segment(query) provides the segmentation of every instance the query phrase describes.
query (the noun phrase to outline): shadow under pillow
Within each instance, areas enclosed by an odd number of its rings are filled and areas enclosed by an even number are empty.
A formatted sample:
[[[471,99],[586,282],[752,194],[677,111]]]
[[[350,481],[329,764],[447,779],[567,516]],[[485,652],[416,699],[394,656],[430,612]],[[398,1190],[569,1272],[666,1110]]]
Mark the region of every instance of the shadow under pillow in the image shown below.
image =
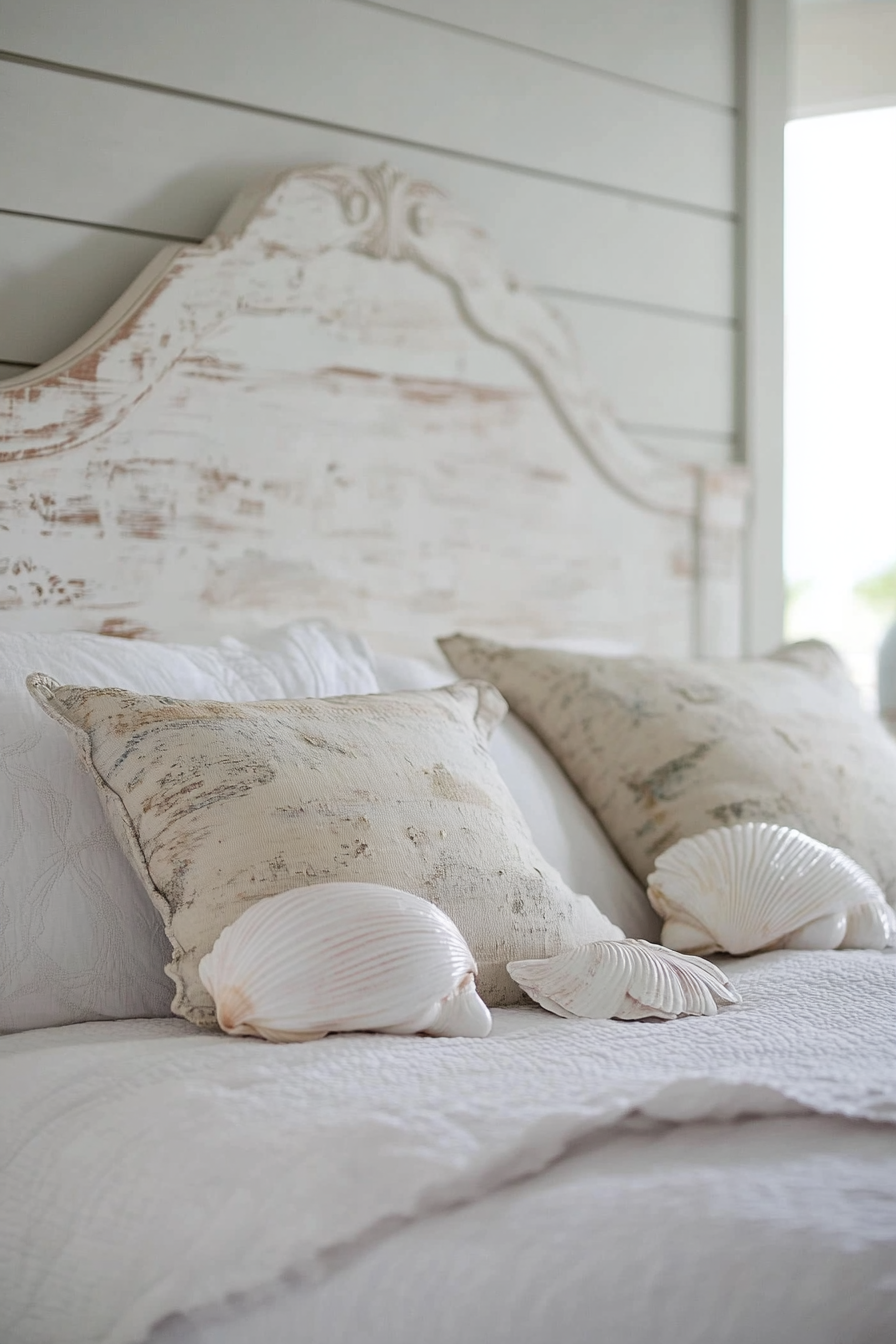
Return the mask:
[[[485,678],[498,687],[513,709],[538,734],[584,797],[633,872],[645,882],[659,854],[677,841],[713,828],[756,820],[788,825],[844,852],[874,876],[892,904],[896,898],[896,743],[877,720],[864,710],[836,652],[816,640],[791,645],[764,659],[692,661],[645,657],[607,658],[536,648],[516,648],[459,633],[438,642],[458,674]]]

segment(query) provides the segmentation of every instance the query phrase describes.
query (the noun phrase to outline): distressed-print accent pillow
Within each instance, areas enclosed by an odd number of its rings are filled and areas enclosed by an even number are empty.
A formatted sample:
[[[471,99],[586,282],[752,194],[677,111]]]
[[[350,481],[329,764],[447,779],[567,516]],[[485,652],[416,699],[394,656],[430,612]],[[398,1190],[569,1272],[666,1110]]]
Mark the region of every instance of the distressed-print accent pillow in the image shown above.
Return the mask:
[[[458,674],[486,678],[499,688],[513,709],[538,734],[584,797],[633,872],[645,882],[658,855],[679,839],[740,822],[763,821],[791,826],[848,854],[876,879],[892,904],[896,898],[896,742],[862,706],[835,650],[815,640],[792,645],[762,659],[689,661],[658,658],[604,658],[533,648],[514,648],[463,634],[438,641]]]
[[[212,645],[181,645],[71,631],[53,633],[0,631],[0,1033],[59,1026],[83,1021],[169,1015],[172,986],[164,971],[170,948],[155,910],[113,834],[94,786],[86,779],[71,742],[40,710],[26,691],[26,676],[37,667],[66,684],[128,686],[139,692],[193,699],[253,700],[374,692],[378,687],[366,647],[359,638],[320,621],[296,621],[277,629],[256,632],[246,640],[227,637]]]
[[[198,978],[198,964],[224,929],[255,901],[290,889],[328,881],[366,881],[407,890],[432,900],[458,925],[479,964],[478,991],[490,1006],[522,1002],[526,996],[506,973],[507,961],[547,956],[591,940],[623,937],[587,897],[574,895],[542,857],[488,750],[488,737],[507,712],[506,701],[488,684],[466,681],[442,689],[290,701],[231,703],[146,696],[119,689],[65,686],[37,673],[27,679],[32,695],[71,735],[95,781],[114,830],[163,918],[174,956],[166,971],[177,984],[172,1011],[200,1025],[214,1026],[213,1002]]]

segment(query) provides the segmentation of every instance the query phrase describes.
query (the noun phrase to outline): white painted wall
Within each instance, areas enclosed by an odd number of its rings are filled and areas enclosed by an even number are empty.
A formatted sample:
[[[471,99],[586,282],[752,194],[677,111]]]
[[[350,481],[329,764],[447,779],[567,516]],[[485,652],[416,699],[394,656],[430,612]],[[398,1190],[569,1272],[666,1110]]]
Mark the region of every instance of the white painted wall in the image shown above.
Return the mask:
[[[896,0],[854,0],[838,3],[821,3],[797,0],[793,17],[793,82],[791,94],[791,115],[795,117],[833,113],[896,105]]]
[[[751,580],[750,646],[768,646],[780,627],[780,602],[773,571],[780,548],[780,393],[776,371],[780,317],[778,148],[784,113],[784,0],[263,0],[0,0],[0,377],[53,357],[94,321],[164,242],[202,238],[244,182],[293,164],[326,160],[367,163],[383,160],[441,184],[490,230],[510,262],[571,324],[613,408],[636,436],[664,454],[711,462],[754,457],[763,480],[757,516],[764,560]]]

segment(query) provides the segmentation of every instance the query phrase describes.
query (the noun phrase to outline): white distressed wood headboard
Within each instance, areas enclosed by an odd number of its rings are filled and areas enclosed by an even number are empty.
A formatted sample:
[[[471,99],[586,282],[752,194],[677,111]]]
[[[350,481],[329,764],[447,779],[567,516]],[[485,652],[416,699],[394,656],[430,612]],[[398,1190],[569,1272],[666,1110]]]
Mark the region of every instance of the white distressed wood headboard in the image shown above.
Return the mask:
[[[512,639],[553,635],[615,637],[653,651],[734,654],[740,651],[745,472],[671,464],[634,442],[605,411],[565,329],[497,260],[486,237],[433,186],[384,167],[369,169],[329,166],[297,169],[240,196],[205,244],[165,249],[96,326],[61,356],[0,388],[0,628],[85,629],[193,640],[317,614],[363,631],[380,649],[425,652],[433,636],[461,627]]]

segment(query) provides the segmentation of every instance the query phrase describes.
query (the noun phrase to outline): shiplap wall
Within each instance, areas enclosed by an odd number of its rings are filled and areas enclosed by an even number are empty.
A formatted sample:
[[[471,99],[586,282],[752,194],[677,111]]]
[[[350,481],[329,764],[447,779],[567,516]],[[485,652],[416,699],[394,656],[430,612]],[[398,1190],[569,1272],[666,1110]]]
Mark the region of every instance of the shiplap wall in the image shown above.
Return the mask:
[[[164,242],[205,237],[236,190],[252,179],[301,162],[383,160],[442,185],[492,233],[511,265],[569,320],[617,416],[643,441],[668,454],[716,463],[750,451],[743,404],[747,381],[740,327],[749,302],[739,217],[748,159],[741,91],[750,38],[741,11],[783,5],[784,0],[515,0],[253,0],[0,0],[0,376],[9,376],[58,353],[97,319]]]

